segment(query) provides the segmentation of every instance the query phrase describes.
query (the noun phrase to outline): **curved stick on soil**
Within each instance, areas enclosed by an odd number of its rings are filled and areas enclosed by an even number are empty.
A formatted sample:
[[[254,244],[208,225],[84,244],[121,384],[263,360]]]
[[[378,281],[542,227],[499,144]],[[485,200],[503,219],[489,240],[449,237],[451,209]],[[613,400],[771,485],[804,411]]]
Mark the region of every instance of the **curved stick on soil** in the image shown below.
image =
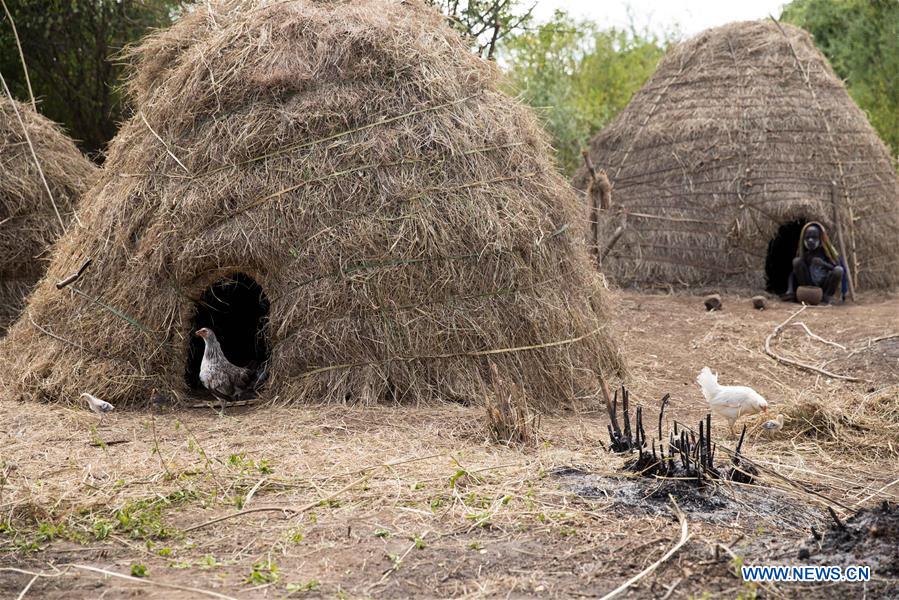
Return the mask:
[[[814,333],[802,322],[797,322],[793,323],[793,327],[794,326],[803,328],[806,333],[809,337],[822,343],[836,347],[844,351],[848,351],[847,347],[841,344],[826,339]]]
[[[669,493],[669,497],[672,504],[672,508],[680,523],[681,527],[681,533],[679,541],[664,555],[658,560],[611,592],[602,597],[601,600],[609,600],[627,591],[630,586],[650,574],[663,563],[674,555],[689,539],[688,527],[686,519],[684,515],[677,505],[675,499]]]
[[[764,349],[765,353],[777,361],[787,365],[821,374],[834,379],[856,382],[868,382],[868,380],[850,376],[841,375],[798,361],[781,356],[775,353],[771,348],[771,342],[777,337],[790,321],[804,311],[809,305],[802,305],[804,306],[795,312],[783,322],[779,325],[766,337]]]

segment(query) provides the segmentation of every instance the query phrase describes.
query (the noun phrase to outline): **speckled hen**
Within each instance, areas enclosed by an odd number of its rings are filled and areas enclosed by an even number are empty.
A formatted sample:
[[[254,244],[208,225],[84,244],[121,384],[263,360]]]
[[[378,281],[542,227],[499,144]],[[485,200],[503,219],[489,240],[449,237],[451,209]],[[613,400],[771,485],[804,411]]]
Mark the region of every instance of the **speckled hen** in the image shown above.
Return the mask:
[[[231,399],[238,399],[254,384],[255,372],[246,368],[237,366],[228,361],[214,332],[208,328],[201,328],[195,333],[205,341],[205,349],[201,364],[199,377],[202,384],[213,393]]]

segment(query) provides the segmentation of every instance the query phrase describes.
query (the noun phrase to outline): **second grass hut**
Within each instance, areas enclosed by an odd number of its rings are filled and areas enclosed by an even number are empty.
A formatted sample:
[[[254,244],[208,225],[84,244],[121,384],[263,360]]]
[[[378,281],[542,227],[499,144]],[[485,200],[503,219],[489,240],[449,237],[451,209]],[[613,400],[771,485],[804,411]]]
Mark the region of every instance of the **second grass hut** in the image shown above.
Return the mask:
[[[858,287],[884,289],[899,286],[899,183],[887,149],[805,30],[767,20],[735,23],[707,31],[673,48],[623,112],[591,141],[589,155],[594,166],[605,170],[613,186],[611,209],[598,209],[600,254],[608,254],[602,264],[603,271],[621,285],[749,288],[784,293],[803,225],[812,220],[825,224],[835,244],[841,237],[846,262]],[[600,178],[594,185],[587,168],[580,169],[573,183],[593,200],[600,196]],[[608,247],[625,213],[625,230],[612,248]]]
[[[96,179],[98,170],[80,151],[58,126],[35,111],[32,107],[0,95],[0,336],[18,316],[27,296],[48,265],[51,245],[71,223],[78,200]]]

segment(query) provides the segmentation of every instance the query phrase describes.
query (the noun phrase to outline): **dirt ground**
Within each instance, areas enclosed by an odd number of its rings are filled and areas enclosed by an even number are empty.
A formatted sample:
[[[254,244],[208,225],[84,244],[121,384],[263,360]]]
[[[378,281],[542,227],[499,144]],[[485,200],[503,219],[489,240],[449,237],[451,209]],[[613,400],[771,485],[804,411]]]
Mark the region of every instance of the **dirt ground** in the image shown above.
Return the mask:
[[[752,428],[742,452],[761,469],[753,485],[723,483],[704,491],[625,474],[620,468],[627,457],[606,452],[608,418],[603,410],[542,418],[537,447],[517,448],[488,442],[483,407],[242,407],[116,412],[101,423],[82,407],[26,405],[0,400],[0,597],[4,598],[565,597],[602,597],[664,556],[681,539],[682,528],[667,493],[674,490],[689,538],[679,550],[621,596],[636,598],[899,598],[899,579],[884,551],[895,532],[869,527],[857,535],[881,536],[881,544],[852,544],[854,555],[830,556],[824,550],[835,525],[827,506],[845,523],[857,509],[899,501],[899,336],[899,297],[864,296],[857,305],[809,308],[794,316],[769,343],[776,355],[864,381],[838,380],[776,361],[765,353],[766,339],[800,307],[774,301],[766,311],[755,311],[746,297],[724,295],[724,311],[708,313],[698,297],[613,292],[614,326],[631,368],[631,403],[642,405],[653,432],[661,396],[673,396],[666,420],[696,425],[706,411],[694,378],[703,365],[719,372],[721,382],[754,386],[787,421],[783,431],[771,438]],[[869,583],[745,584],[738,575],[739,565],[830,564],[838,558],[875,569]],[[713,423],[720,456],[736,444],[723,423]],[[815,547],[810,558],[799,559],[800,547]]]

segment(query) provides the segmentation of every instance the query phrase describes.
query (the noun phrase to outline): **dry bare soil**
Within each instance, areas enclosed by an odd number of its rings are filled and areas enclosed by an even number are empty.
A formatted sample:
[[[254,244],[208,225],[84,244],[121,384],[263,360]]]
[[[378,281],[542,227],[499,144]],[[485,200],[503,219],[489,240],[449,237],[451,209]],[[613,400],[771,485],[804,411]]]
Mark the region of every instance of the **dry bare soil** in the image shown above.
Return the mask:
[[[783,432],[770,438],[751,428],[743,451],[761,472],[753,485],[720,484],[698,491],[675,482],[629,477],[620,469],[627,457],[605,452],[607,416],[603,410],[542,418],[537,447],[519,448],[488,442],[483,407],[373,407],[330,406],[173,409],[116,412],[101,423],[82,407],[20,404],[0,399],[0,593],[3,598],[543,597],[602,597],[659,559],[681,539],[682,529],[667,493],[674,491],[687,528],[687,544],[622,595],[633,598],[899,598],[899,532],[877,521],[856,520],[849,534],[836,530],[827,505],[845,522],[861,507],[875,508],[899,498],[899,337],[899,298],[866,296],[857,305],[809,308],[793,318],[770,343],[773,353],[862,381],[839,380],[779,362],[765,353],[766,338],[798,308],[774,301],[767,311],[754,311],[746,297],[725,295],[723,312],[705,313],[701,298],[613,292],[614,328],[630,364],[632,403],[644,406],[648,435],[655,436],[659,399],[668,392],[673,398],[665,420],[695,425],[706,414],[694,377],[705,364],[719,371],[722,383],[753,385],[788,420]],[[875,566],[868,584],[750,584],[735,575],[740,564],[855,564]],[[735,444],[722,422],[713,428],[720,462]],[[804,544],[810,558],[798,558]]]

